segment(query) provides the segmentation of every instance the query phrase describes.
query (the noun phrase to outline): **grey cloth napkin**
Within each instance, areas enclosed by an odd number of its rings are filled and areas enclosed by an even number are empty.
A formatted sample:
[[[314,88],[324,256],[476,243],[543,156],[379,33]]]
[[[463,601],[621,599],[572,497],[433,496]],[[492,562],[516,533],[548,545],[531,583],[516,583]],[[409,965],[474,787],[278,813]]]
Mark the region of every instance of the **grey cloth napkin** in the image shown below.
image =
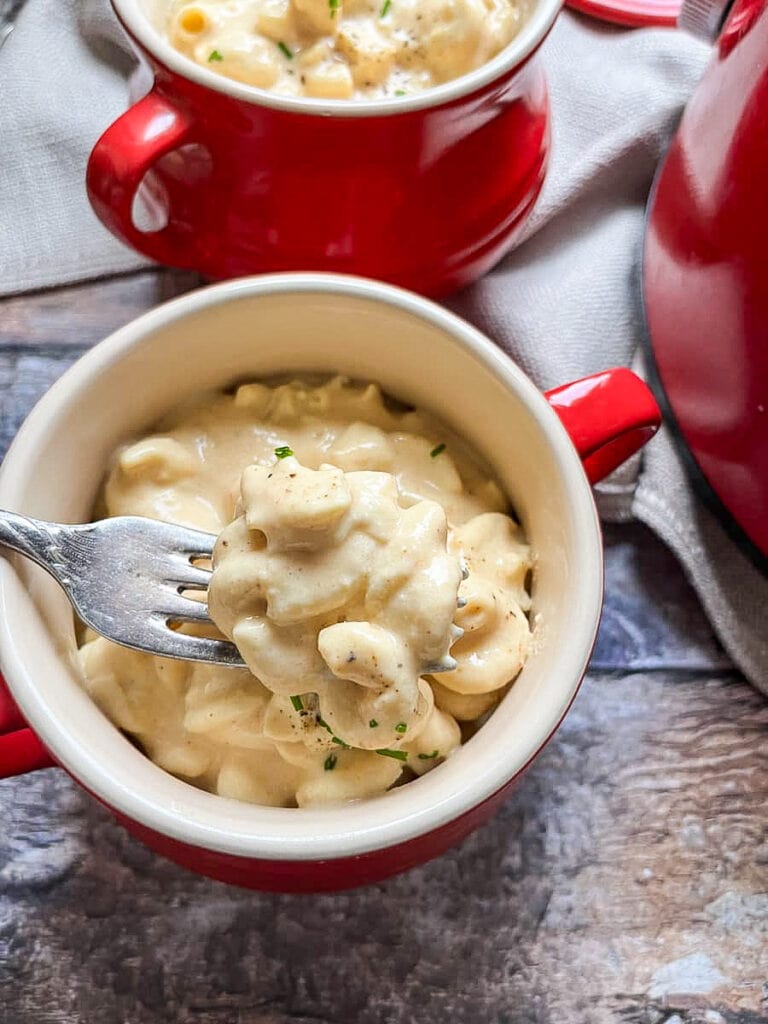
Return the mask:
[[[621,30],[564,12],[543,48],[554,110],[552,165],[544,192],[529,223],[525,242],[482,281],[451,299],[447,304],[488,333],[544,388],[636,357],[641,333],[637,311],[638,267],[645,201],[654,170],[682,108],[704,69],[709,49],[680,33],[663,29]],[[92,214],[82,185],[87,154],[99,135],[126,107],[133,59],[105,0],[35,0],[24,9],[16,29],[0,54],[0,125],[5,150],[0,165],[0,293],[13,293],[137,268],[146,262],[113,239]],[[615,521],[636,517],[647,523],[678,555],[728,652],[755,684],[768,690],[768,631],[760,611],[768,605],[768,581],[747,563],[691,493],[669,437],[661,435],[647,450],[598,488],[602,516]]]
[[[686,484],[683,464],[668,432],[664,431],[648,448],[631,509],[634,515],[649,526],[676,554],[698,594],[703,606],[721,641],[731,657],[756,687],[768,693],[768,577],[759,572],[729,539],[716,519],[699,502]]]
[[[106,0],[28,0],[0,53],[0,134],[4,146],[0,159],[0,294],[10,294],[135,269],[147,263],[145,259],[129,250],[106,231],[91,210],[83,185],[87,156],[101,133],[128,105],[126,78],[136,62],[127,51],[123,34]]]

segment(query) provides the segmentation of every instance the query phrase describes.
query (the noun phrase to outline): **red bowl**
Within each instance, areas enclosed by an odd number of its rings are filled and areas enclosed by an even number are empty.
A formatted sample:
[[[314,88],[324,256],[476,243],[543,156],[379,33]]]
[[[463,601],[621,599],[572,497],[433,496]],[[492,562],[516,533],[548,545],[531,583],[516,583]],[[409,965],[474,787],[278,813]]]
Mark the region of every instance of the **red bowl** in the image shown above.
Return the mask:
[[[430,410],[465,437],[492,465],[513,502],[535,553],[532,620],[535,640],[523,671],[494,714],[476,735],[433,771],[380,797],[339,806],[296,810],[255,806],[203,792],[167,774],[144,757],[99,711],[79,684],[73,612],[59,587],[33,563],[0,560],[0,662],[13,700],[0,707],[0,775],[57,762],[144,842],[186,867],[223,880],[256,888],[301,891],[343,888],[377,880],[435,856],[486,819],[552,735],[576,694],[594,641],[602,600],[602,546],[590,485],[638,448],[658,427],[658,410],[645,385],[626,369],[608,371],[542,395],[517,366],[475,329],[438,306],[398,289],[362,279],[306,274],[245,279],[191,293],[134,321],[89,352],[45,395],[23,426],[0,469],[0,506],[54,521],[87,521],[111,451],[186,397],[240,380],[305,371],[335,373],[377,381],[395,397]]]
[[[117,237],[154,260],[221,278],[268,271],[317,269],[364,274],[436,295],[465,285],[482,275],[513,245],[543,185],[549,145],[549,107],[545,80],[535,54],[555,19],[561,0],[538,0],[530,18],[504,53],[473,73],[421,94],[378,101],[327,101],[279,96],[226,78],[174,51],[138,0],[113,0],[114,8],[155,80],[150,92],[107,129],[92,151],[87,173],[87,190],[96,213]],[[168,220],[162,228],[144,233],[134,224],[134,202],[141,183],[153,209]]]

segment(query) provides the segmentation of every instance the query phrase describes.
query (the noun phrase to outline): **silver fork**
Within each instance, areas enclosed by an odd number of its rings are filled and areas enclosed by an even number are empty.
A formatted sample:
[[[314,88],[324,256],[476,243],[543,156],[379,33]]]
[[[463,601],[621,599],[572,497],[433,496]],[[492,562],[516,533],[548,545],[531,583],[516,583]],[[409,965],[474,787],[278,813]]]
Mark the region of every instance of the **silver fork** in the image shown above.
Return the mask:
[[[26,3],[26,0],[0,0],[0,49],[13,30],[15,22],[19,14]]]
[[[244,664],[233,643],[188,635],[171,628],[172,624],[189,623],[211,624],[207,604],[183,595],[185,591],[206,591],[212,572],[195,564],[194,560],[211,557],[215,536],[202,532],[141,517],[116,517],[81,525],[55,524],[0,510],[0,544],[31,558],[54,577],[62,587],[81,620],[99,634],[123,646],[171,658],[225,665]]]

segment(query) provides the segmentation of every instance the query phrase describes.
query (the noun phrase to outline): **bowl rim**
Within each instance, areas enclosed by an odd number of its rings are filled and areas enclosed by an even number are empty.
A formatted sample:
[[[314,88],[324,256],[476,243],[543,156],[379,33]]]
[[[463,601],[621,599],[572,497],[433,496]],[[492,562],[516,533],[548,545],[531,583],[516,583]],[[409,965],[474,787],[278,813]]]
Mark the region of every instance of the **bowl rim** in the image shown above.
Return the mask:
[[[471,72],[441,85],[404,97],[370,100],[330,100],[285,96],[230,79],[198,64],[174,48],[153,25],[140,0],[110,0],[122,25],[141,47],[172,72],[201,86],[242,101],[284,112],[348,118],[397,115],[423,110],[447,104],[472,94],[505,77],[530,57],[549,32],[563,4],[563,0],[534,0],[535,6],[518,33],[502,51],[489,61]]]
[[[377,281],[330,273],[285,273],[240,279],[195,290],[153,309],[128,323],[79,358],[38,402],[21,427],[0,469],[0,501],[15,509],[13,471],[16,463],[31,465],[44,447],[51,420],[75,403],[80,389],[93,386],[102,368],[114,364],[148,336],[200,312],[239,299],[284,294],[318,293],[368,300],[403,311],[440,329],[449,344],[458,344],[503,383],[526,408],[544,434],[569,496],[580,599],[569,623],[569,643],[560,656],[565,665],[558,701],[548,708],[545,725],[516,748],[516,757],[496,757],[474,776],[449,777],[450,760],[423,777],[376,798],[332,807],[295,810],[241,803],[196,789],[154,765],[159,793],[138,791],[132,776],[116,763],[102,764],[47,705],[44,693],[56,680],[36,680],[3,610],[24,588],[10,564],[0,561],[0,665],[10,690],[27,722],[60,765],[93,795],[123,816],[155,832],[195,847],[246,858],[285,861],[336,860],[380,850],[414,840],[463,817],[507,785],[528,766],[554,734],[577,693],[595,641],[602,606],[603,576],[601,533],[591,490],[572,440],[544,396],[516,364],[487,337],[453,313],[420,296]]]

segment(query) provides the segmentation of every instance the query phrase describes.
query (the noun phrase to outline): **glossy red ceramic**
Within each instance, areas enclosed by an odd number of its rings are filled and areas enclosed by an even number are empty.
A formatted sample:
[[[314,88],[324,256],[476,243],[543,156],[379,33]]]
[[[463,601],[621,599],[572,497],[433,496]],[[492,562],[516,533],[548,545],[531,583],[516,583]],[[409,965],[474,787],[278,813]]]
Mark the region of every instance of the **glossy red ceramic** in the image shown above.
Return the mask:
[[[679,13],[681,0],[566,0],[569,7],[598,20],[631,27],[675,27]]]
[[[320,861],[272,860],[241,857],[185,843],[153,830],[109,808],[133,835],[161,854],[180,865],[225,882],[270,891],[313,892],[348,888],[380,880],[430,859],[454,845],[491,816],[527,768],[530,761],[494,794],[446,824],[409,840],[360,855]],[[546,396],[570,434],[592,483],[609,473],[636,451],[654,434],[660,423],[660,412],[646,385],[628,369],[616,368],[555,389]],[[32,731],[26,725],[0,677],[0,777],[8,777],[56,764]]]
[[[262,91],[237,85],[176,55],[185,75],[158,58],[157,49],[133,39],[155,78],[151,91],[108,129],[94,147],[87,169],[87,191],[97,215],[118,238],[152,259],[218,279],[277,270],[328,270],[360,274],[396,283],[433,296],[461,287],[480,277],[513,246],[544,182],[549,142],[549,108],[544,74],[534,53],[552,22],[550,18],[529,54],[481,88],[444,103],[388,103],[386,114],[350,112],[351,100],[316,113],[317,103],[294,101],[292,109],[268,104]],[[166,211],[167,225],[144,233],[134,223],[134,199],[142,181],[154,207]],[[116,0],[115,7],[123,16],[134,0]]]
[[[644,294],[647,323],[658,383],[702,494],[756,563],[768,571],[768,234],[768,7],[764,0],[737,0],[727,19],[710,64],[699,87],[688,106],[659,175],[649,211],[644,258]]]

